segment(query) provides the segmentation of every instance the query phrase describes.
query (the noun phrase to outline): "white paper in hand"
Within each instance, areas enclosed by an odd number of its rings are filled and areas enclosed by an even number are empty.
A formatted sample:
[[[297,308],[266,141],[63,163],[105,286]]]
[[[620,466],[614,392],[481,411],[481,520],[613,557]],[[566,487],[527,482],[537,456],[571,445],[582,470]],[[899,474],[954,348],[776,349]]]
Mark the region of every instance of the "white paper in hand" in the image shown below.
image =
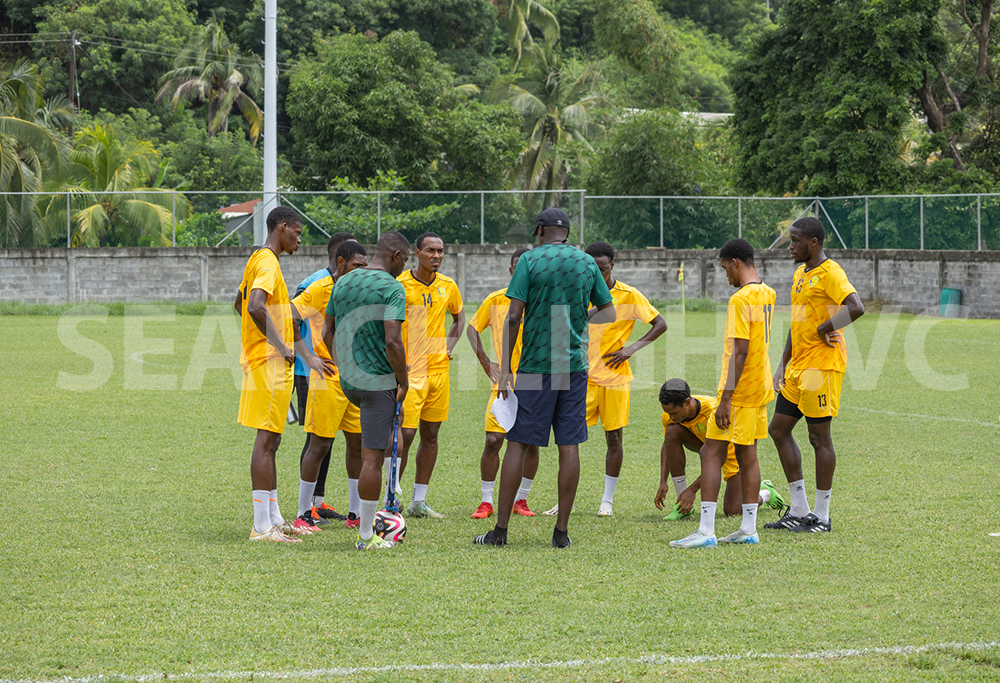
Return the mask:
[[[491,409],[492,413],[506,433],[514,426],[517,416],[518,404],[516,396],[512,390],[509,389],[507,399],[503,398],[502,393],[493,403]]]

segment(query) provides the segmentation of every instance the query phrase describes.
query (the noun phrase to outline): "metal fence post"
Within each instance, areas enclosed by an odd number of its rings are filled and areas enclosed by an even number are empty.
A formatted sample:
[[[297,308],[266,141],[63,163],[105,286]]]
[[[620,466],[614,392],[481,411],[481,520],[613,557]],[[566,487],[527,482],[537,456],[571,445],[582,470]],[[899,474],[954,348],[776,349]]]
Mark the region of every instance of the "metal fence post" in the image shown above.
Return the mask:
[[[67,248],[71,248],[71,233],[72,229],[71,220],[71,195],[67,191],[66,196],[66,208],[67,216],[66,220],[67,234]]]
[[[742,239],[742,198],[738,198],[738,237]]]
[[[663,197],[659,197],[659,207],[660,236],[659,245],[662,249],[664,246],[664,230]]]
[[[920,198],[920,250],[924,250],[924,199],[922,195]]]
[[[865,250],[869,249],[869,197],[865,196]]]
[[[381,192],[377,192],[377,239],[380,239],[381,233]]]
[[[584,206],[585,190],[581,191],[579,195],[580,215],[580,244],[584,244],[584,226],[585,222],[584,217]]]
[[[172,247],[177,247],[176,230],[176,192],[171,193],[172,199]]]
[[[481,191],[480,195],[481,201],[481,214],[480,231],[481,245],[485,245],[485,193]]]
[[[982,250],[981,222],[981,195],[977,195],[977,250]]]

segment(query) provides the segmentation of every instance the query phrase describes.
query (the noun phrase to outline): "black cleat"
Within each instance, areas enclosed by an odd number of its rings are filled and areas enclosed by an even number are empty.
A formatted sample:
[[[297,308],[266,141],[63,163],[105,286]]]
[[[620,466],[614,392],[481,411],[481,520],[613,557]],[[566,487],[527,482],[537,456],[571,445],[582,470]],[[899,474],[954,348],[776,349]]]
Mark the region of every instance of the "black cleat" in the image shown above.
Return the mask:
[[[767,523],[764,526],[765,529],[792,530],[796,530],[805,523],[808,517],[800,517],[791,515],[790,508],[781,518],[776,521]]]
[[[485,534],[474,537],[473,543],[478,545],[507,546],[507,541],[506,534],[499,534],[496,529],[494,529]]]
[[[831,520],[824,521],[820,520],[814,513],[811,513],[801,520],[803,521],[800,525],[790,529],[792,532],[831,532]]]
[[[568,531],[561,531],[555,528],[551,543],[553,547],[562,548],[570,547],[572,543],[568,535]]]

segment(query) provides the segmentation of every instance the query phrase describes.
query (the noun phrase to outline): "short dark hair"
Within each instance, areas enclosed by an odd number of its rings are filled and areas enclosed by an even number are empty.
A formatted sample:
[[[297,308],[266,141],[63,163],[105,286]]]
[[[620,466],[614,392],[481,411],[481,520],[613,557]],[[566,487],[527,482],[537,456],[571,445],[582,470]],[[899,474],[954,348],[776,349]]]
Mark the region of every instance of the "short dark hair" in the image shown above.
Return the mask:
[[[615,253],[614,248],[608,243],[600,241],[597,241],[586,247],[585,252],[595,259],[599,257],[607,257],[610,261],[614,261]]]
[[[722,260],[739,260],[746,265],[754,266],[754,250],[748,241],[740,238],[735,238],[726,242],[719,252],[719,258]]]
[[[266,224],[268,233],[272,232],[280,223],[296,223],[301,224],[302,220],[298,212],[289,207],[279,206],[269,212],[266,220]]]
[[[330,258],[335,258],[339,246],[343,243],[350,240],[356,240],[356,238],[353,234],[345,232],[337,232],[330,236],[327,247]]]
[[[659,400],[661,404],[681,406],[691,395],[690,387],[683,379],[675,378],[666,381],[661,387],[659,393]]]
[[[791,227],[799,231],[808,239],[816,238],[822,245],[825,239],[825,230],[821,221],[814,217],[806,217],[799,219],[793,223]]]
[[[522,255],[531,249],[524,247],[519,248],[512,254],[510,262],[512,268],[514,266],[514,262]]]
[[[336,254],[336,259],[344,258],[345,263],[350,261],[355,256],[359,254],[367,256],[367,252],[363,246],[356,241],[350,240],[346,240],[339,245]]]
[[[431,232],[425,232],[418,236],[416,240],[416,248],[421,250],[423,242],[426,238],[435,238],[440,239],[444,242],[442,238],[437,233]]]
[[[377,243],[377,247],[391,253],[399,250],[405,254],[409,254],[410,245],[406,237],[397,231],[389,231],[382,234]]]

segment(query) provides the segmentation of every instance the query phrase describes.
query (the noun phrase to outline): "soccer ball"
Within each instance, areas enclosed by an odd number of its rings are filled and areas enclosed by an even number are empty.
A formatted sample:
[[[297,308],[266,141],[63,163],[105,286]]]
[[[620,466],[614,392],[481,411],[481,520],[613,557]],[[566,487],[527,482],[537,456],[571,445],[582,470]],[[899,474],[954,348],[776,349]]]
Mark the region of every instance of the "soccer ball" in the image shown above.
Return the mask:
[[[393,512],[386,510],[381,510],[376,513],[374,521],[374,533],[384,539],[390,541],[397,543],[403,543],[406,533],[406,522],[402,515],[397,512]]]

